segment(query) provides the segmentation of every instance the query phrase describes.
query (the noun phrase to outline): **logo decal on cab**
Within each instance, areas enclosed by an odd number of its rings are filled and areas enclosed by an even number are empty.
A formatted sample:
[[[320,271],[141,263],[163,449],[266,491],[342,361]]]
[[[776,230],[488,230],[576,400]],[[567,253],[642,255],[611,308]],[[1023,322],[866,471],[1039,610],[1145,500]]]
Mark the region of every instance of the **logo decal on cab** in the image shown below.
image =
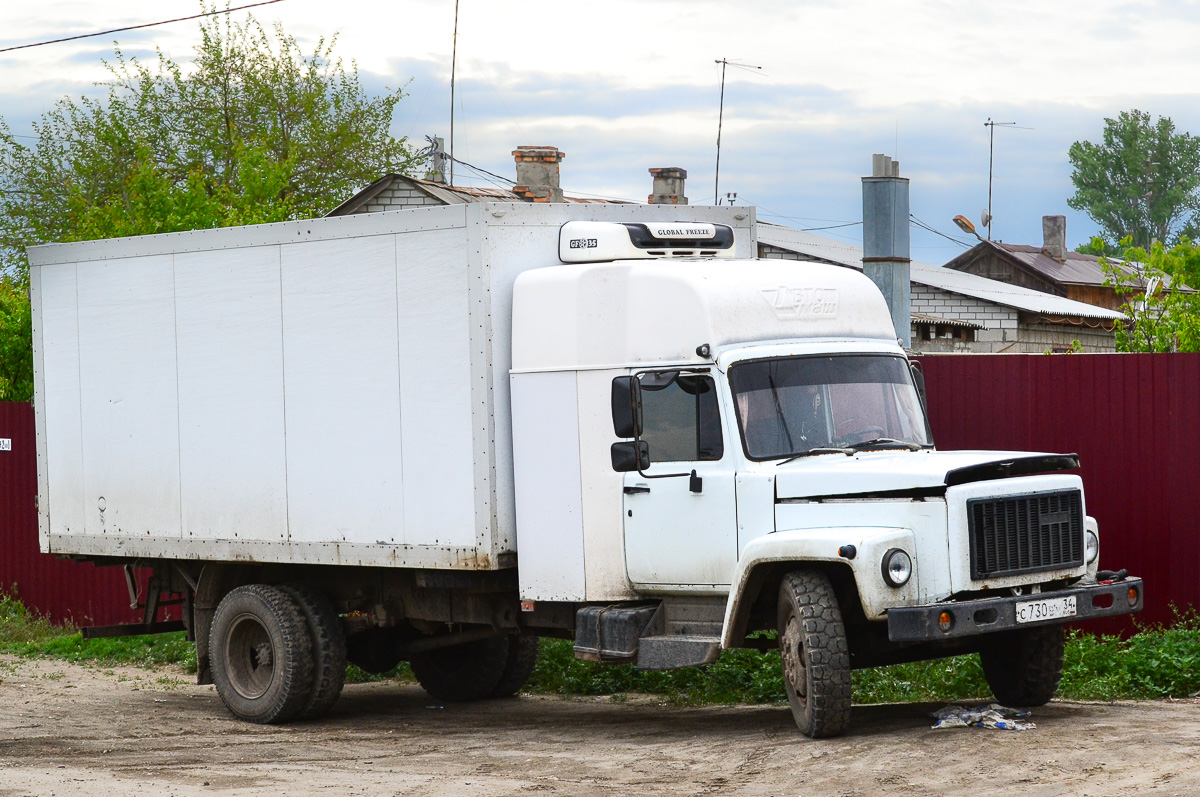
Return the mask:
[[[836,288],[780,286],[776,288],[762,289],[761,293],[779,318],[787,320],[810,317],[835,317],[838,312],[838,292]]]

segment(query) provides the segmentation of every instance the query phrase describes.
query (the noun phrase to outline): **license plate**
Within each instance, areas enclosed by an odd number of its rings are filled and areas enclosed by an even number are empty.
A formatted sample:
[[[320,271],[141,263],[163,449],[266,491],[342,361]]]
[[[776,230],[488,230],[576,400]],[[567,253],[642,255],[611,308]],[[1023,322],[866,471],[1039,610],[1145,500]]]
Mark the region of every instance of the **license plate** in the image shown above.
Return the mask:
[[[1025,623],[1076,616],[1077,612],[1076,603],[1076,595],[1056,598],[1027,600],[1016,603],[1016,622]]]

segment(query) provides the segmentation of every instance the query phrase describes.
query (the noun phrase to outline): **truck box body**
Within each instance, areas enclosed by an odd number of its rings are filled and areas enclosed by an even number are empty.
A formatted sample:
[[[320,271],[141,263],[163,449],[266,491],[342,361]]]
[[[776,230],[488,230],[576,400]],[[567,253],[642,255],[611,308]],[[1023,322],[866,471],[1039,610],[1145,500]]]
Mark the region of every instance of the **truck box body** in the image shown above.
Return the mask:
[[[629,221],[719,220],[736,228],[739,256],[753,255],[753,217],[744,209],[571,204],[537,205],[487,203],[31,248],[41,548],[68,555],[492,570],[511,565],[517,547],[509,386],[512,289],[517,274],[530,269],[558,266],[558,230],[566,220]]]

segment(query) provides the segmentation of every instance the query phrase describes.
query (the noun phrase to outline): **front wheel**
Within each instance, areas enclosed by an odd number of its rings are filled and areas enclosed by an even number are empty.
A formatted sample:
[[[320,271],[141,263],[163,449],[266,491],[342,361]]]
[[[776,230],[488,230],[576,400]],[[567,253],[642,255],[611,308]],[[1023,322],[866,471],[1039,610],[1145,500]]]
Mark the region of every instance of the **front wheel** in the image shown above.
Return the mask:
[[[785,686],[795,722],[802,733],[812,738],[825,738],[839,735],[848,727],[851,707],[850,663],[844,623],[834,590],[827,576],[817,571],[799,570],[785,576],[780,586],[778,602],[778,633]]]
[[[998,702],[1008,707],[1037,707],[1049,702],[1056,692],[1062,677],[1065,642],[1063,626],[1053,625],[992,634],[980,652],[981,665],[987,682]]]

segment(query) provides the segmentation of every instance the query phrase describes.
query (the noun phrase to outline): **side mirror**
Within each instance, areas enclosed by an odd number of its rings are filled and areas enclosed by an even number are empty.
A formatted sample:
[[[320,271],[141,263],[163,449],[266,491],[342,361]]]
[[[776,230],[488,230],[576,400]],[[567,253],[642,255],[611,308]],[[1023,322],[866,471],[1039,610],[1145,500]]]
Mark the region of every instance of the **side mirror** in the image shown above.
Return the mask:
[[[643,471],[651,466],[647,441],[627,442],[619,442],[612,444],[610,451],[613,470],[617,472]]]
[[[642,406],[640,381],[635,377],[629,376],[620,376],[612,379],[611,408],[614,431],[617,438],[631,438],[640,437],[642,430]]]

